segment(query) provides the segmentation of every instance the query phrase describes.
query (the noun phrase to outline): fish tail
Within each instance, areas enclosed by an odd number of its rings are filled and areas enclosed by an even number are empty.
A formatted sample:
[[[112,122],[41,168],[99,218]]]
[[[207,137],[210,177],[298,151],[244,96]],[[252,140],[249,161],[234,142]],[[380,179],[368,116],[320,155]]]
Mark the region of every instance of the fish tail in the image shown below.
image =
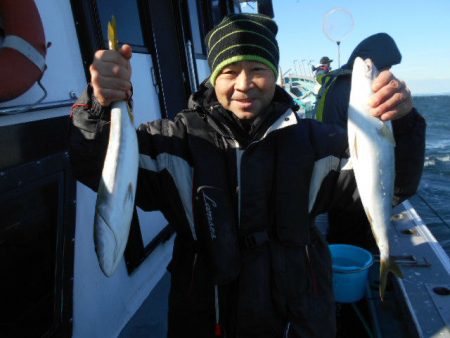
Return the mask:
[[[109,45],[109,49],[114,50],[118,50],[118,44],[117,29],[117,25],[116,21],[115,16],[112,16],[112,18],[110,22],[108,22],[108,35]]]
[[[400,278],[404,278],[400,268],[393,258],[391,257],[386,258],[388,259],[381,259],[380,264],[380,285],[379,289],[380,295],[381,300],[383,300],[386,287],[387,283],[387,277],[389,272],[391,272],[395,275]]]

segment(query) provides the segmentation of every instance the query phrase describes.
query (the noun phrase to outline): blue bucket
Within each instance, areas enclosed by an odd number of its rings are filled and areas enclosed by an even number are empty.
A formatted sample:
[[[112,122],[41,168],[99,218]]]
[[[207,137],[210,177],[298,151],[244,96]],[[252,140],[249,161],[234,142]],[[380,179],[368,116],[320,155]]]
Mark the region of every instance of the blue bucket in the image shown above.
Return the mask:
[[[366,284],[368,277],[368,270],[373,263],[373,257],[370,252],[362,248],[356,246],[344,244],[334,244],[329,245],[330,253],[331,251],[333,275],[333,289],[336,302],[345,303],[350,303],[358,301],[364,297]]]

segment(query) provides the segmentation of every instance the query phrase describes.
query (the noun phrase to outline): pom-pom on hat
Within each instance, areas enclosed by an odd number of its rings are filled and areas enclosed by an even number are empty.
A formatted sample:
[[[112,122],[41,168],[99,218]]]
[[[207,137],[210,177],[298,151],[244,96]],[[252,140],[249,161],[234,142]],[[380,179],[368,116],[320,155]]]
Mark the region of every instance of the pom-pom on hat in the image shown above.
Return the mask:
[[[260,14],[239,13],[227,16],[215,27],[207,34],[205,40],[208,51],[207,59],[212,72],[209,80],[214,87],[215,81],[222,69],[232,63],[242,61],[254,61],[262,63],[269,67],[274,73],[276,78],[278,73],[279,51],[278,45],[276,39],[278,28],[276,24],[270,17]]]

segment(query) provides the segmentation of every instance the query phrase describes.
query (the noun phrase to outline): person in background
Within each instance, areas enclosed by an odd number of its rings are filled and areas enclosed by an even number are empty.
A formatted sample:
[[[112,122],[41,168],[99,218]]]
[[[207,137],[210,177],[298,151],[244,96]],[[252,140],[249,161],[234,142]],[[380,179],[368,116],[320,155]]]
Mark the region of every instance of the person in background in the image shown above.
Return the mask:
[[[320,64],[316,66],[312,66],[312,70],[317,81],[320,83],[321,81],[318,80],[321,76],[330,72],[332,68],[331,67],[331,62],[333,62],[334,61],[330,59],[326,56],[325,56],[320,59]]]
[[[401,62],[401,54],[394,40],[387,33],[379,33],[369,36],[357,45],[346,63],[340,68],[328,74],[324,79],[326,85],[322,87],[318,97],[316,116],[322,122],[335,125],[347,129],[347,115],[351,86],[351,72],[354,60],[358,56],[364,58],[371,58],[378,69],[383,70]],[[416,134],[411,134],[409,139],[403,141],[411,143],[417,151],[409,153],[404,153],[400,150],[402,146],[397,139],[398,134],[405,132],[397,121],[393,121],[395,135],[397,142],[395,150],[396,154],[396,187],[394,194],[393,205],[396,205],[415,193],[423,170],[425,143],[425,121],[416,111],[411,100],[404,100],[401,104],[385,113],[387,117],[394,116],[397,109],[409,110],[413,112],[403,119],[401,123],[421,125]],[[328,242],[333,243],[346,243],[361,246],[377,254],[378,249],[369,223],[361,202],[359,198],[342,200],[331,207],[328,214],[329,225]],[[406,88],[405,82],[394,82],[389,85]],[[383,108],[383,104],[374,110],[374,115],[378,117]],[[410,168],[410,164],[414,169]]]
[[[175,120],[163,119],[140,125],[137,131],[140,155],[136,204],[144,210],[161,210],[176,232],[172,260],[168,267],[171,277],[168,322],[168,337],[175,338],[190,336],[198,338],[227,337],[231,338],[316,337],[335,337],[336,330],[330,254],[326,243],[314,224],[315,217],[342,199],[352,199],[357,193],[352,171],[344,169],[348,157],[347,134],[338,128],[309,119],[299,119],[295,112],[297,108],[292,99],[276,82],[279,58],[276,23],[269,17],[258,14],[235,14],[226,17],[206,35],[206,43],[211,74],[191,97],[187,108],[176,115]],[[95,190],[98,186],[107,144],[112,102],[130,98],[131,46],[125,45],[118,51],[98,51],[90,68],[91,82],[72,110],[70,153],[73,171],[78,180]],[[407,89],[387,70],[376,82],[379,89],[373,96],[379,118],[396,119],[396,123],[397,153],[422,152],[406,141],[414,135],[421,135],[421,124],[410,123],[421,119],[409,109],[411,98]]]
[[[327,76],[331,71],[331,62],[334,61],[330,59],[326,56],[325,56],[320,59],[320,64],[316,66],[312,66],[312,69],[316,83],[314,87],[313,92],[316,98],[316,102],[318,97],[321,91],[322,85],[326,85],[326,81],[323,80],[328,78]],[[312,118],[317,118],[316,110],[315,109],[312,113]]]

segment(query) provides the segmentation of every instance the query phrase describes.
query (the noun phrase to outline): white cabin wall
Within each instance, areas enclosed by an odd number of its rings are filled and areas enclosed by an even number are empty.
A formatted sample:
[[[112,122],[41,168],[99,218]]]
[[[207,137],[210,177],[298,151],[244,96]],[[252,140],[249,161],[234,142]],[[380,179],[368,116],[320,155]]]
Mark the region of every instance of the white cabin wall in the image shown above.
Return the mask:
[[[150,54],[144,54],[134,53],[131,60],[132,72],[132,77],[131,81],[133,86],[133,112],[135,116],[135,124],[136,128],[140,124],[157,119],[161,117],[161,113],[158,96],[155,88],[153,85],[151,73],[153,66]]]
[[[36,0],[41,16],[45,16],[44,27],[47,41],[52,43],[46,58],[48,67],[45,73],[43,84],[51,88],[45,101],[52,101],[70,99],[70,93],[74,93],[79,94],[84,87],[86,82],[79,45],[75,29],[75,25],[69,1],[53,0]]]
[[[71,93],[79,94],[84,88],[86,83],[81,55],[80,51],[73,17],[70,4],[70,1],[52,0],[36,0],[35,2],[39,11],[43,25],[46,39],[47,42],[51,42],[51,46],[47,51],[46,60],[47,68],[43,75],[41,82],[47,90],[48,94],[41,106],[71,99]],[[26,122],[59,116],[68,115],[71,109],[51,109],[0,117],[0,124],[7,125]],[[42,95],[42,91],[36,83],[29,90],[22,95],[12,100],[0,103],[0,110],[5,108],[28,105],[37,101]]]

